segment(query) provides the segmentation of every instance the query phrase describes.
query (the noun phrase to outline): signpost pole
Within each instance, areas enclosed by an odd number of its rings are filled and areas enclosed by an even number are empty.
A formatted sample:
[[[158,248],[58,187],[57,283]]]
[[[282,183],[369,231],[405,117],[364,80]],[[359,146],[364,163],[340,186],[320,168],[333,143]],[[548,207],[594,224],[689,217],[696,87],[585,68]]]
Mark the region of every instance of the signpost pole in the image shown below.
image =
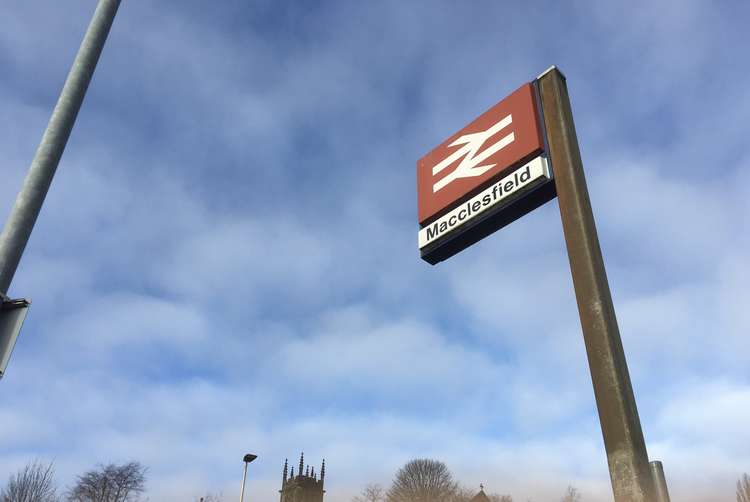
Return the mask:
[[[582,165],[565,78],[557,68],[553,67],[538,78],[538,82],[549,147],[549,154],[554,174],[563,228],[597,407],[601,425],[615,502],[652,502],[654,498],[653,485],[646,448],[611,297]]]

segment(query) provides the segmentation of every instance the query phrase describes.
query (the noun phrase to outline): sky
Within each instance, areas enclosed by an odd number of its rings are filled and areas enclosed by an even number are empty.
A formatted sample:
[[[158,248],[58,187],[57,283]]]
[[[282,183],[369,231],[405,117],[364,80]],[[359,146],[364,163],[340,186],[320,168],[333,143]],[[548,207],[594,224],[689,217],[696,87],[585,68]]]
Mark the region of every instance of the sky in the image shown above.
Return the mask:
[[[538,502],[558,500],[571,483],[587,502],[613,500],[556,199],[434,268],[421,260],[417,249],[416,160],[498,101],[554,64],[566,74],[588,186],[649,457],[662,462],[673,501],[733,501],[736,480],[750,469],[750,328],[747,118],[750,114],[747,2],[647,1],[624,2],[270,1],[123,1],[45,204],[9,292],[34,301],[0,388],[0,482],[32,460],[53,461],[62,491],[96,464],[137,460],[147,466],[150,501],[194,500],[208,492],[238,497],[245,452],[260,455],[249,467],[246,500],[275,501],[285,458],[295,465],[302,450],[311,466],[326,460],[326,502],[346,502],[370,482],[388,487],[397,469],[412,458],[439,458],[465,486]],[[0,11],[0,222],[7,218],[95,6],[94,0],[3,0]]]

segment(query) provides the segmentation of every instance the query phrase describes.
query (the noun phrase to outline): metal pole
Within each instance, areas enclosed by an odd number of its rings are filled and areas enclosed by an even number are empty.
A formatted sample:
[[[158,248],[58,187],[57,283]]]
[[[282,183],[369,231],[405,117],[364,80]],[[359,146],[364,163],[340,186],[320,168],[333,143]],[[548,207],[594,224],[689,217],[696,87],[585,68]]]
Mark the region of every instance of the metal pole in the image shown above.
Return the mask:
[[[11,213],[0,236],[0,293],[6,295],[45,198],[68,139],[121,0],[100,0],[98,4],[43,136],[32,162],[22,188],[18,195]]]
[[[241,493],[240,502],[244,502],[244,495],[245,485],[247,470],[248,462],[244,462],[244,470],[243,479],[241,487]]]
[[[653,487],[647,453],[612,301],[590,202],[577,140],[565,78],[559,70],[553,67],[538,78],[541,100],[549,146],[549,154],[554,174],[563,228],[597,407],[601,425],[615,502],[653,502]]]
[[[658,461],[651,461],[650,465],[655,494],[655,502],[670,502],[670,499],[664,474],[662,462]]]

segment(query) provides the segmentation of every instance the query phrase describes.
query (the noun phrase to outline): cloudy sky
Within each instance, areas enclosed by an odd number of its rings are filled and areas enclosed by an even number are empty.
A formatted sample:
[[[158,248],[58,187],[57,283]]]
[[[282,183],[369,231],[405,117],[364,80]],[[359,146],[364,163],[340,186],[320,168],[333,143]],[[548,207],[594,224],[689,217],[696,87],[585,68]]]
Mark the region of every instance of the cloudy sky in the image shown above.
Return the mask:
[[[566,73],[589,187],[649,455],[663,462],[673,501],[733,501],[736,478],[750,470],[750,313],[748,117],[750,113],[747,24],[750,6],[746,1],[585,2],[277,1],[124,0],[40,218],[9,293],[34,302],[0,391],[0,481],[32,459],[54,460],[60,487],[70,486],[76,475],[100,463],[138,460],[148,466],[148,493],[152,501],[192,500],[210,491],[237,498],[244,452],[259,454],[249,473],[248,500],[275,501],[285,458],[327,462],[327,502],[346,502],[369,481],[388,485],[396,469],[414,456],[443,459],[461,483],[536,501],[558,500],[569,483],[578,487],[587,501],[612,501],[608,471],[556,204],[550,203],[435,268],[420,260],[417,248],[415,161],[473,118],[554,63]],[[95,6],[95,0],[2,0],[0,12],[0,222],[6,219]]]

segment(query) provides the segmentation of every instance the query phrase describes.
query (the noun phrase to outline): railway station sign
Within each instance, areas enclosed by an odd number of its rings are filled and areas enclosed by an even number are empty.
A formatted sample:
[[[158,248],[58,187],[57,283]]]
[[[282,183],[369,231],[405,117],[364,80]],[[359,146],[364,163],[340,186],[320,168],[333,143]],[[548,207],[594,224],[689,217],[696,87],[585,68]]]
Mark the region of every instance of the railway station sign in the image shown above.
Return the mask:
[[[444,260],[555,197],[555,191],[551,168],[544,152],[543,124],[535,84],[528,82],[447,139],[417,162],[418,214],[420,227],[418,241],[422,258],[432,264]]]

